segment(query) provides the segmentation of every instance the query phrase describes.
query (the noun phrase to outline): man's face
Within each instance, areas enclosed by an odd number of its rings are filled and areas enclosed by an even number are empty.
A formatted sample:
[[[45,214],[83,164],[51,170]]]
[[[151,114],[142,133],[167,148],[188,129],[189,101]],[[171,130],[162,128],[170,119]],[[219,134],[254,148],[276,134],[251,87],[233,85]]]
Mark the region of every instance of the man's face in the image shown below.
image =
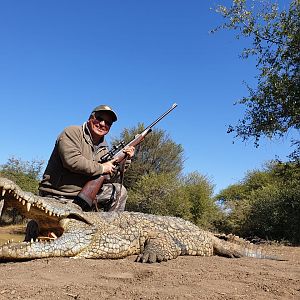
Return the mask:
[[[95,138],[101,138],[108,133],[113,122],[113,119],[110,113],[104,112],[96,112],[88,121],[88,125],[92,135]]]

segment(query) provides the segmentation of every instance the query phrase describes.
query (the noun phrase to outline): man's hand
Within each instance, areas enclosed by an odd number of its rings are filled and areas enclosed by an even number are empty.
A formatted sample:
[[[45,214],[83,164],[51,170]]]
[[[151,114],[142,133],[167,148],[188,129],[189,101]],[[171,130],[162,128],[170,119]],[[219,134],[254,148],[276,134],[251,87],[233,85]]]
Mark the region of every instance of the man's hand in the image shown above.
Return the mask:
[[[133,146],[127,146],[129,147],[125,147],[123,150],[124,153],[127,154],[128,158],[131,159],[134,155],[135,151],[135,147]]]
[[[116,160],[117,159],[113,159],[113,160],[108,161],[102,164],[103,168],[103,173],[106,174],[113,174],[116,168],[116,166],[114,164]]]
[[[116,163],[117,159],[116,157],[115,159],[108,161],[102,164],[103,168],[103,173],[106,174],[110,174],[112,175],[116,170],[115,161]],[[128,157],[128,159],[131,159],[134,155],[135,151],[135,147],[131,146],[129,146],[125,148],[124,147],[123,151]]]

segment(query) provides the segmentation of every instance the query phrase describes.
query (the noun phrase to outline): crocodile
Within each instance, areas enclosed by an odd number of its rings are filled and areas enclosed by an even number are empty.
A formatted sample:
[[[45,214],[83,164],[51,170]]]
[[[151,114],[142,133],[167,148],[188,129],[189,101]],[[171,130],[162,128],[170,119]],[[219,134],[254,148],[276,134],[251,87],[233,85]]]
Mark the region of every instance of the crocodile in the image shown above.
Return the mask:
[[[177,217],[152,215],[136,212],[83,212],[80,207],[69,201],[65,201],[47,197],[41,197],[22,190],[16,183],[0,176],[0,211],[11,207],[15,208],[25,217],[35,221],[38,226],[38,236],[34,239],[17,242],[8,242],[0,247],[0,261],[16,261],[55,257],[89,258],[96,259],[115,259],[122,258],[132,255],[136,255],[136,261],[144,263],[152,263],[174,259],[180,255],[206,256],[219,255],[234,258],[244,257],[265,258],[272,258],[256,245],[232,235],[223,239],[208,231],[202,229],[190,222]]]

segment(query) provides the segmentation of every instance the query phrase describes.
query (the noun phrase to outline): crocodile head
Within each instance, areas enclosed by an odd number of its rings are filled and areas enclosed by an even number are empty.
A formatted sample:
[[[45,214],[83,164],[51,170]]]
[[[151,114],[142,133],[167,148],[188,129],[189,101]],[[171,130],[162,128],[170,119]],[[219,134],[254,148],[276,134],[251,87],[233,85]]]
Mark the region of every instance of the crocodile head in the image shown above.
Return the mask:
[[[85,213],[75,204],[51,198],[37,196],[31,193],[22,191],[15,183],[5,178],[0,177],[0,212],[10,207],[16,208],[25,218],[34,220],[38,227],[39,236],[35,239],[17,243],[11,242],[0,246],[0,260],[5,261],[10,261],[31,259],[58,256],[76,257],[81,255],[92,241],[95,230],[93,219],[93,213]]]

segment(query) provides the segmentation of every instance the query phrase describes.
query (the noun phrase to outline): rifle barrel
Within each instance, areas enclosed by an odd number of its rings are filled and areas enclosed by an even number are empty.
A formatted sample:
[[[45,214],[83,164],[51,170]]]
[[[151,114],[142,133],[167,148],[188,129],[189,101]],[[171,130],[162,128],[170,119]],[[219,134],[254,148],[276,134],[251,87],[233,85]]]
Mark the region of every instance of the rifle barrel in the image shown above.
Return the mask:
[[[155,125],[168,114],[178,106],[175,102],[171,107],[150,125],[145,129],[145,131],[151,128]]]

